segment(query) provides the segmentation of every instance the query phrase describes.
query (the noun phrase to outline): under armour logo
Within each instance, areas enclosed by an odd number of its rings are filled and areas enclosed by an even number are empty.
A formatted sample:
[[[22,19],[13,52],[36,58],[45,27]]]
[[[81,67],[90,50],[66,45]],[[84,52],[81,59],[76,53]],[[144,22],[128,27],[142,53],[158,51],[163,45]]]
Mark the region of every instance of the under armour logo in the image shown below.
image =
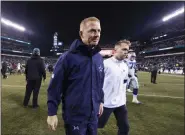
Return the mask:
[[[79,127],[77,126],[73,126],[74,129],[72,130],[79,130]]]

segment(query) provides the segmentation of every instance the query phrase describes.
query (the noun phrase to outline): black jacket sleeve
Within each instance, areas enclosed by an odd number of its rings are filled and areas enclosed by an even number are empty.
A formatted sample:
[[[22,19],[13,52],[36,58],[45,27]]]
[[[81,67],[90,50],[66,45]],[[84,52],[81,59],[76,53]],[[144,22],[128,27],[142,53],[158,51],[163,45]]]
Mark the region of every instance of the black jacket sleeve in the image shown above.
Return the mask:
[[[28,79],[28,60],[25,66],[25,73],[26,81]]]

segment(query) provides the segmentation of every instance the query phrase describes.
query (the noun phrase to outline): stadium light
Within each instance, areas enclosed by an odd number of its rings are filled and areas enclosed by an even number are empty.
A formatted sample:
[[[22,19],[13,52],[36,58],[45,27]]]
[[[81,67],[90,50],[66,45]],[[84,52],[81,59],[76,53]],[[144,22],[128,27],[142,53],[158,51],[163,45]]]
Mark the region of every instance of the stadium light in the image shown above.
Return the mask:
[[[166,16],[162,19],[164,23],[166,21],[167,21],[172,18],[181,14],[184,13],[184,7],[180,9],[171,14]]]
[[[25,28],[24,27],[10,21],[6,19],[2,18],[1,17],[1,22],[16,29],[21,31],[25,31]]]
[[[169,48],[164,48],[158,49],[161,51],[162,50],[166,50],[173,49],[173,47],[167,47]]]
[[[60,55],[64,53],[62,53],[56,53],[56,55]]]

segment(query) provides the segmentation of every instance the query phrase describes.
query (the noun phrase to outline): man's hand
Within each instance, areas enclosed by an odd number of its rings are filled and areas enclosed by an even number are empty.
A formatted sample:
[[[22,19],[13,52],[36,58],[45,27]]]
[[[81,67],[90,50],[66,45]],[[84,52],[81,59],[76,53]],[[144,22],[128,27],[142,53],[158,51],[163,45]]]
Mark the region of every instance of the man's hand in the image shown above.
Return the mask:
[[[53,115],[55,116],[48,116],[47,120],[48,126],[49,129],[55,131],[57,127],[58,123],[58,120],[57,115]]]
[[[100,103],[99,112],[99,118],[103,113],[103,103]]]

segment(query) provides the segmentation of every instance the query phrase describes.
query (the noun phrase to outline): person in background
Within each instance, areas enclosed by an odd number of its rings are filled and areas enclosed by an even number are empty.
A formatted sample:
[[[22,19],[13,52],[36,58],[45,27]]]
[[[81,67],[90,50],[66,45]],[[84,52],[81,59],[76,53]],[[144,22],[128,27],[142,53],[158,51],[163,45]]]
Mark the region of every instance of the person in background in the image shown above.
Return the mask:
[[[7,64],[4,60],[2,63],[2,67],[1,72],[3,76],[3,79],[6,79],[7,77],[6,73],[7,71],[7,67],[8,69]]]
[[[156,63],[154,63],[152,67],[151,74],[151,83],[157,84],[156,81],[158,71],[158,67]]]
[[[23,103],[24,107],[27,107],[28,105],[29,100],[32,92],[33,92],[32,107],[35,108],[39,107],[38,102],[38,96],[42,80],[43,77],[44,81],[46,79],[46,75],[45,66],[43,59],[40,56],[40,50],[37,48],[36,47],[33,51],[33,54],[31,58],[27,61],[25,69],[26,80],[27,82],[26,86],[26,90],[24,99]]]
[[[20,76],[21,72],[21,64],[19,62],[17,65],[17,72]]]
[[[48,72],[49,70],[50,74],[52,74],[54,69],[53,70],[53,65],[50,64],[48,67]]]
[[[130,50],[128,54],[128,59],[126,59],[129,70],[128,79],[128,83],[127,81],[128,86],[127,90],[128,92],[132,92],[133,94],[132,104],[133,103],[137,104],[141,104],[141,103],[138,99],[139,86],[138,77],[136,71],[137,73],[136,68],[136,53],[132,50]],[[130,90],[130,87],[134,88],[133,89],[133,91]]]

